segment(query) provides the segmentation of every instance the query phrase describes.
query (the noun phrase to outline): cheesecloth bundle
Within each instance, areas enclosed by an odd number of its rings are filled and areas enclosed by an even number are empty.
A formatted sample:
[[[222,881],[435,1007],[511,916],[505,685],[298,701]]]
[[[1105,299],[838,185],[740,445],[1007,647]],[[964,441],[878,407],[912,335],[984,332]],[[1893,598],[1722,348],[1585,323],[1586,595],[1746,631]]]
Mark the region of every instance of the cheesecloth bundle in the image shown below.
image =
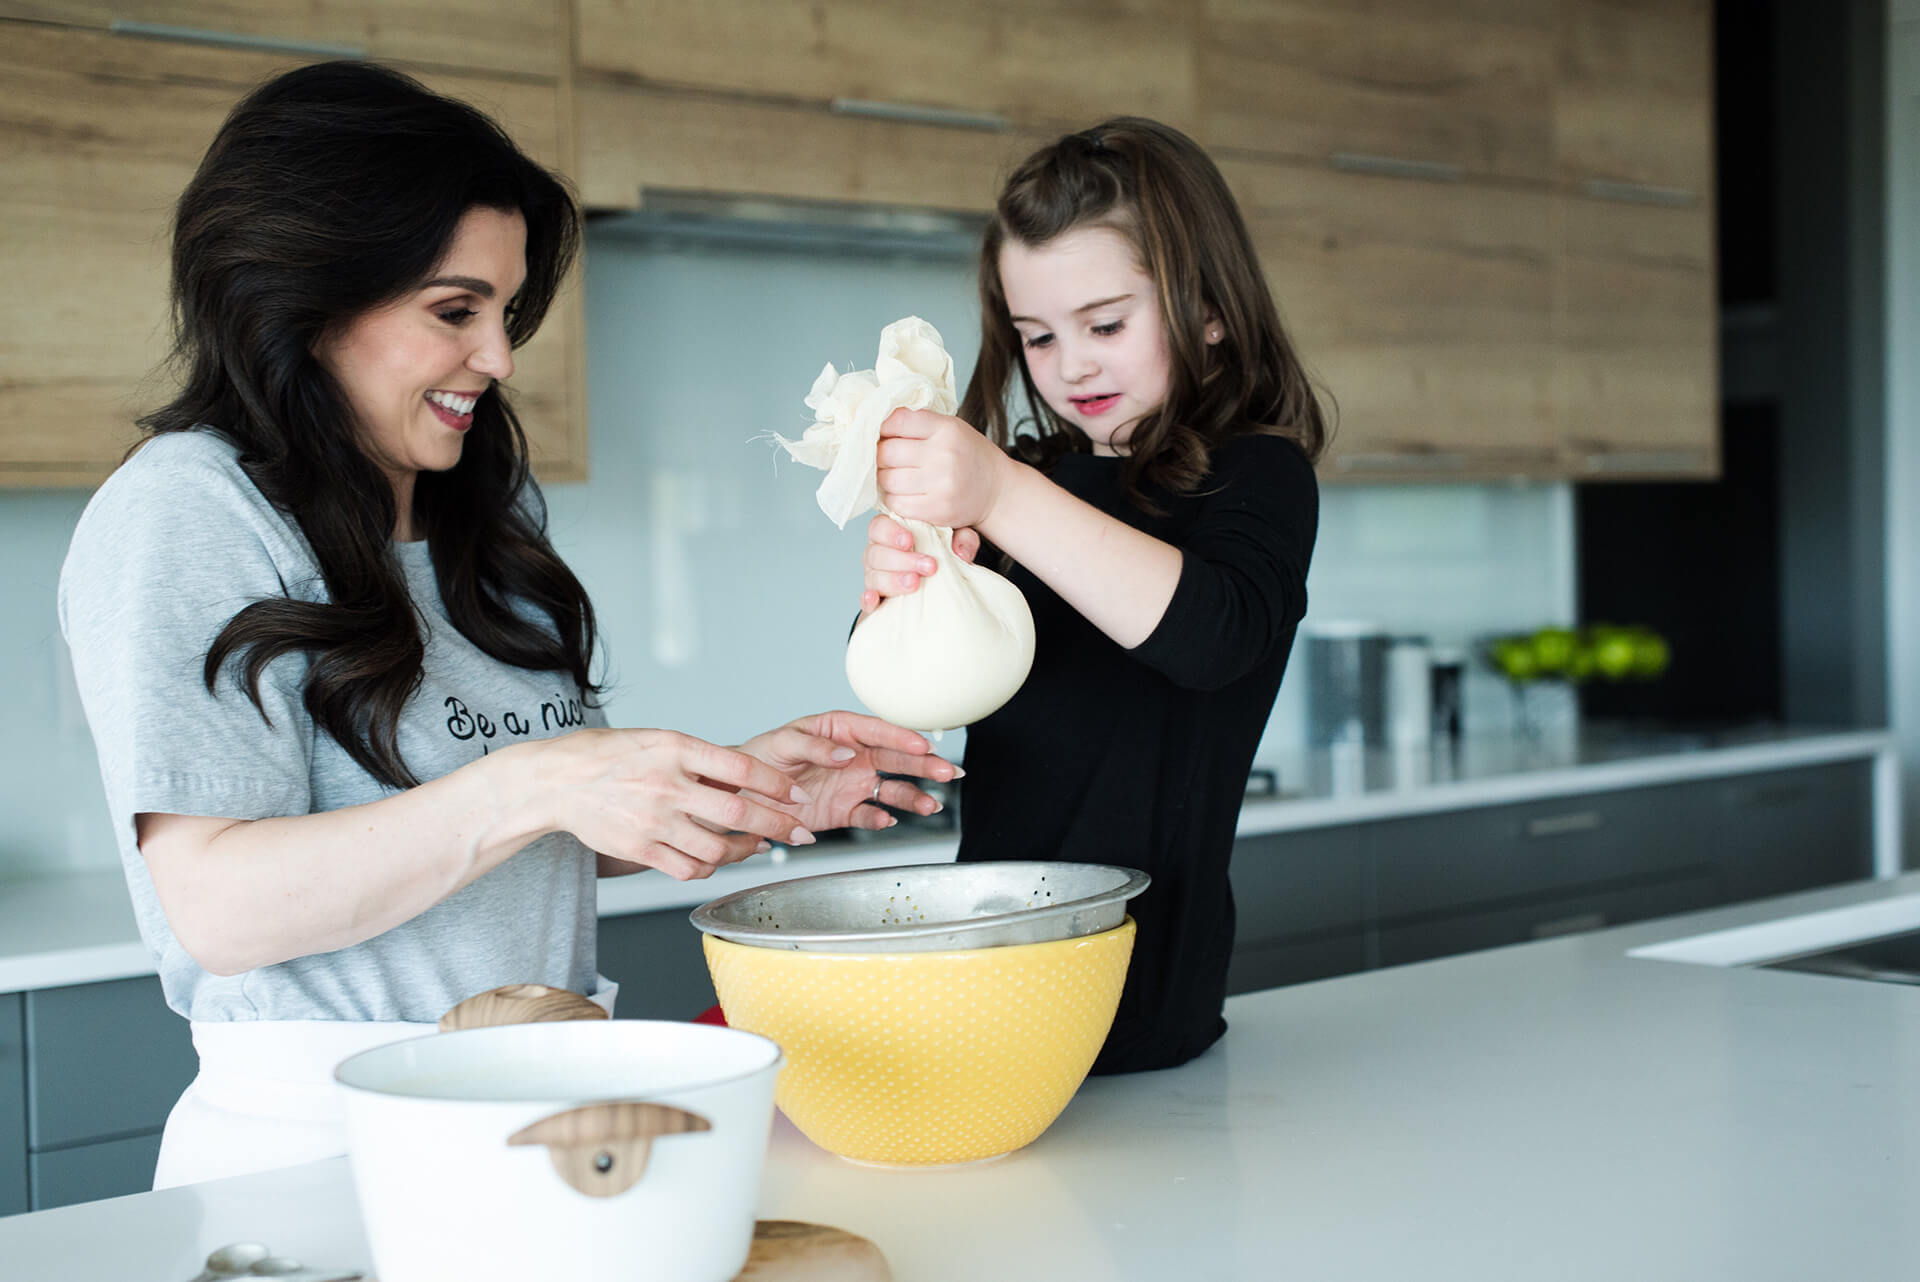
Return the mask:
[[[961,559],[952,549],[953,529],[897,516],[880,501],[876,475],[881,423],[900,406],[951,415],[957,408],[952,362],[935,327],[917,317],[907,317],[883,329],[875,370],[838,373],[828,362],[805,399],[816,420],[796,442],[775,436],[796,461],[828,472],[815,494],[820,507],[837,525],[877,507],[912,534],[915,552],[932,557],[939,568],[912,593],[889,598],[857,625],[847,648],[846,672],[854,692],[875,716],[911,729],[933,731],[968,725],[1001,707],[1025,681],[1034,657],[1034,629],[1030,610],[1020,591],[1000,574]]]

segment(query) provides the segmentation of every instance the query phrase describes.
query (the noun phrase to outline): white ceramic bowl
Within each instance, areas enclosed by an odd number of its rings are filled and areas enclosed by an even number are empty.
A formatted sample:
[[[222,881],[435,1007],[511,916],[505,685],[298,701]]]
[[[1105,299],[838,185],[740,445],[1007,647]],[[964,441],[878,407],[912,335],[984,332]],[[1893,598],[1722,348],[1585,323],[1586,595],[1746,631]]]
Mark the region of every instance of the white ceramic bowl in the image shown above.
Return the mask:
[[[342,1061],[335,1074],[345,1093],[352,1167],[365,1228],[381,1282],[523,1282],[536,1278],[646,1278],[653,1282],[730,1282],[744,1266],[751,1247],[781,1051],[771,1040],[742,1030],[673,1022],[599,1020],[509,1025],[437,1034],[375,1048]],[[636,1145],[602,1133],[607,1119],[670,1118],[666,1128],[695,1127],[688,1114],[710,1127],[660,1135]],[[577,1143],[544,1143],[521,1133],[563,1113]],[[645,1170],[630,1187],[616,1187],[643,1164]],[[596,1103],[615,1108],[574,1113]]]

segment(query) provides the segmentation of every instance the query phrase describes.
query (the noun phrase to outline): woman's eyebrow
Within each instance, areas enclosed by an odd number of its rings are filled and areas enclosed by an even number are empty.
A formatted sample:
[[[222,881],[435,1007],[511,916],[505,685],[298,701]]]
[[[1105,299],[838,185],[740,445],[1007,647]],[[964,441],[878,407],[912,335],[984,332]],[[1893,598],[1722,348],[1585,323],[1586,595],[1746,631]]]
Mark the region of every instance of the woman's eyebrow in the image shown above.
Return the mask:
[[[1074,314],[1079,315],[1109,305],[1130,300],[1134,294],[1127,293],[1093,301],[1074,309]],[[1019,315],[1010,315],[1009,320],[1015,322],[1024,322],[1038,324],[1045,323],[1035,318]]]
[[[462,289],[488,299],[494,298],[496,288],[489,282],[479,278],[455,276],[456,277],[437,277],[425,282],[421,288],[453,287]]]

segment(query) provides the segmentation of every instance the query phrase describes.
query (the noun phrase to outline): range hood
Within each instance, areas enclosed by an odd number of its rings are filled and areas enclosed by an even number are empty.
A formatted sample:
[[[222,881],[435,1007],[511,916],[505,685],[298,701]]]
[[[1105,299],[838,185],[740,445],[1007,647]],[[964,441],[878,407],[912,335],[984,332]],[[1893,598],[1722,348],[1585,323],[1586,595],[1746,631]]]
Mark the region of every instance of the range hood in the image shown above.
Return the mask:
[[[675,248],[714,246],[940,261],[971,261],[977,256],[986,220],[985,214],[918,208],[706,193],[648,188],[642,191],[640,209],[592,216],[593,234]]]

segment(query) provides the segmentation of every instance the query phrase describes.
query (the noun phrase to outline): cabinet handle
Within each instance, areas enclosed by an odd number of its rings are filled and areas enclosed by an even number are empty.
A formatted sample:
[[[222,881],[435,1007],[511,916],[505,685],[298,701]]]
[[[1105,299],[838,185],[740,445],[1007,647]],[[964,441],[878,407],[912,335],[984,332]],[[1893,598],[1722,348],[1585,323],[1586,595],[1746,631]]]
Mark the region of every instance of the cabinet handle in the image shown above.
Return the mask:
[[[1599,199],[1690,209],[1698,203],[1698,195],[1690,190],[1591,178],[1582,185],[1587,195]]]
[[[365,58],[368,52],[364,46],[312,42],[130,20],[113,19],[109,27],[110,33],[140,38],[251,49],[280,53],[305,54],[344,58]]]
[[[1755,807],[1797,804],[1805,800],[1811,791],[1805,784],[1779,784],[1754,788],[1747,793],[1744,800],[1747,805]]]
[[[1334,169],[1348,172],[1398,178],[1445,182],[1461,182],[1465,175],[1461,166],[1449,163],[1424,161],[1364,153],[1346,152],[1334,152],[1329,155],[1329,163]]]
[[[1399,470],[1441,472],[1462,470],[1470,463],[1470,456],[1464,452],[1450,451],[1410,451],[1401,452],[1352,453],[1335,456],[1334,465],[1340,471],[1380,471]]]
[[[1596,830],[1603,825],[1603,817],[1600,812],[1589,810],[1530,820],[1525,824],[1525,835],[1530,838],[1544,838]]]
[[[1542,939],[1599,929],[1607,925],[1605,914],[1596,911],[1538,923],[1532,927],[1530,933],[1533,939]]]
[[[1705,454],[1704,450],[1684,449],[1667,450],[1617,451],[1596,451],[1584,453],[1580,459],[1584,470],[1589,473],[1651,472],[1668,472],[1695,469],[1703,463]]]
[[[998,132],[1005,132],[1012,126],[1008,118],[997,113],[973,112],[908,103],[835,97],[829,104],[829,110],[836,114],[920,124]]]

